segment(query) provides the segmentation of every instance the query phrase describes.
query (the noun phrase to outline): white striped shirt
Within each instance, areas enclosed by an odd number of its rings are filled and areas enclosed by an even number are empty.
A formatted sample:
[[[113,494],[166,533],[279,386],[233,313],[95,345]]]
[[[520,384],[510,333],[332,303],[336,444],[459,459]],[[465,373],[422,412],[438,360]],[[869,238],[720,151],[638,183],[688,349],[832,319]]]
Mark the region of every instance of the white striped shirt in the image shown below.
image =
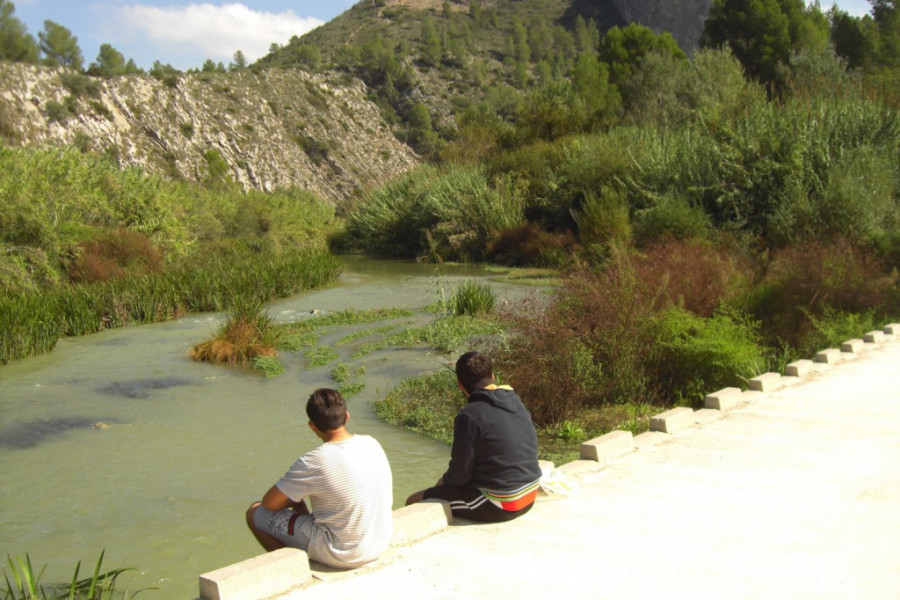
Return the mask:
[[[378,442],[369,435],[354,435],[347,440],[323,444],[299,458],[275,485],[294,502],[307,498],[314,518],[302,521],[301,530],[310,540],[308,555],[315,560],[331,566],[352,567],[372,561],[387,547],[392,531],[392,475],[386,455]]]

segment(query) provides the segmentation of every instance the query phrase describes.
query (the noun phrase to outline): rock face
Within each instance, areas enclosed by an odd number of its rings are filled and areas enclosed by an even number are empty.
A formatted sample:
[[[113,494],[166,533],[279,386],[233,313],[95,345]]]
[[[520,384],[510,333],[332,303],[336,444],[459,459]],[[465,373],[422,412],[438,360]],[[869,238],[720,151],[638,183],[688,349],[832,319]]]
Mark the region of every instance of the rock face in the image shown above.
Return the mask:
[[[246,189],[307,188],[333,203],[407,171],[418,163],[415,153],[392,135],[360,81],[334,74],[312,75],[299,71],[266,70],[226,73],[189,73],[161,81],[149,76],[124,76],[105,81],[54,68],[0,62],[0,132],[8,145],[37,146],[75,145],[114,156],[121,165],[140,165],[148,172],[200,182],[220,169]]]
[[[712,0],[685,0],[674,2],[670,0],[610,0],[626,23],[635,23],[648,27],[656,32],[669,31],[684,51],[689,52],[697,48],[703,30],[704,22],[712,5]]]

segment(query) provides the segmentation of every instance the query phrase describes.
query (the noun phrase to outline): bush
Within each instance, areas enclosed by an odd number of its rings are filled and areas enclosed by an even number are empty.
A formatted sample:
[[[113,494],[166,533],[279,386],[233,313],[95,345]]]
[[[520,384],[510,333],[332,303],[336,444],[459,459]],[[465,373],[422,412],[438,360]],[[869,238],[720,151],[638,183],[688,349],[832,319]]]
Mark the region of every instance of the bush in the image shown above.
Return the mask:
[[[143,233],[119,229],[105,234],[97,240],[79,243],[77,254],[69,266],[69,279],[76,283],[92,283],[122,276],[125,272],[140,273],[150,273],[162,271],[162,254]]]
[[[645,245],[667,237],[671,237],[679,240],[694,238],[700,239],[707,236],[711,227],[710,219],[702,208],[690,206],[685,199],[678,197],[666,196],[658,203],[651,207],[637,211],[634,217],[634,229],[638,244]]]
[[[634,258],[634,262],[639,278],[657,291],[660,306],[667,307],[677,306],[703,317],[711,317],[719,308],[746,293],[752,282],[753,274],[751,266],[730,250],[702,240],[682,240],[664,239],[650,245]]]
[[[745,387],[748,379],[764,371],[765,359],[758,343],[758,325],[745,316],[732,311],[720,311],[710,318],[699,317],[681,308],[672,308],[657,314],[653,320],[653,356],[648,366],[658,394],[672,403],[680,404],[689,403],[700,409],[704,395],[725,387]]]
[[[861,249],[844,239],[838,238],[827,244],[822,242],[809,242],[774,253],[761,280],[748,294],[747,305],[753,317],[761,322],[764,342],[772,347],[786,342],[804,356],[819,350],[820,339],[815,332],[814,322],[832,310],[838,313],[859,314],[871,313],[878,317],[887,317],[897,310],[897,274],[889,274],[872,252]]]

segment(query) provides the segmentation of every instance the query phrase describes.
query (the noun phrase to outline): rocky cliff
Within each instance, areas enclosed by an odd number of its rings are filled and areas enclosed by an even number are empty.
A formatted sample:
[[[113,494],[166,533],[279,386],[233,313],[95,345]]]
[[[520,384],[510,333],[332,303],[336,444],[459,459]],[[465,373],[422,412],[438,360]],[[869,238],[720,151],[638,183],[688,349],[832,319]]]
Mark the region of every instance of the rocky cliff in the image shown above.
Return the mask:
[[[706,18],[712,5],[712,0],[683,0],[676,2],[664,0],[610,0],[620,14],[625,23],[635,23],[646,26],[657,32],[670,32],[683,50],[688,52],[697,48]]]
[[[311,75],[299,71],[273,70],[182,74],[161,80],[148,76],[125,76],[103,81],[58,69],[0,62],[0,131],[6,144],[36,146],[70,144],[111,155],[123,165],[140,165],[150,172],[196,181],[204,181],[218,166],[243,187],[270,190],[281,187],[309,188],[332,203],[404,172],[416,164],[417,156],[393,136],[374,104],[367,99],[363,83],[336,75]]]

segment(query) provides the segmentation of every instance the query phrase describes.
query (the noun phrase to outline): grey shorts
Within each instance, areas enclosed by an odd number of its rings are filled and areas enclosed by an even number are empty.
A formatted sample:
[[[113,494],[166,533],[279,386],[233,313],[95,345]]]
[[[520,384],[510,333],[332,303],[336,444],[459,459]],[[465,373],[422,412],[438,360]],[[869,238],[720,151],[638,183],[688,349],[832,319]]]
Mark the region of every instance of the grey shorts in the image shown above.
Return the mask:
[[[310,514],[300,514],[288,508],[274,512],[270,511],[262,506],[258,506],[253,515],[254,525],[260,530],[276,538],[289,547],[297,548],[305,551],[309,548],[310,539],[303,531],[302,523],[315,518]]]

